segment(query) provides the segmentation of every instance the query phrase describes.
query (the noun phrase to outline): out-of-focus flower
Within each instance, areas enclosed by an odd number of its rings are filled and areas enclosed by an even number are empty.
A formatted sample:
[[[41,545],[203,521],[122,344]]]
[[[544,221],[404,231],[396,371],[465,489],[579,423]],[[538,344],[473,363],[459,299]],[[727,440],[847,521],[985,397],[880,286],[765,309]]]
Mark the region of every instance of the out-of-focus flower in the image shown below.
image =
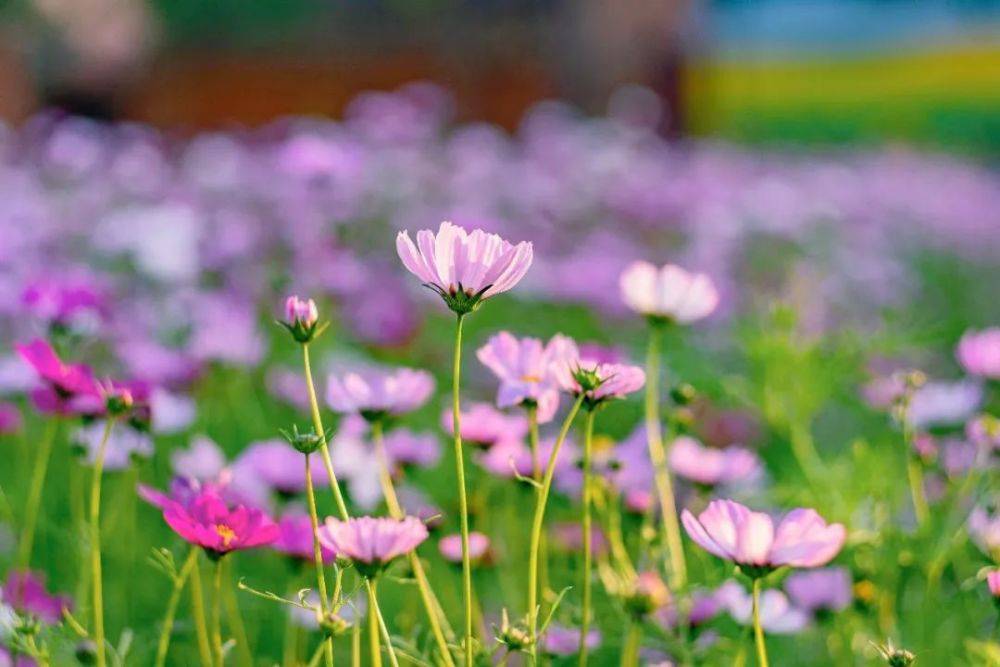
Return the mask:
[[[568,656],[575,655],[580,649],[580,629],[552,623],[547,628],[545,634],[542,638],[542,651],[551,656]],[[593,650],[600,646],[602,639],[601,632],[597,628],[588,630],[585,640],[587,648]]]
[[[149,398],[151,417],[151,427],[154,432],[160,434],[173,434],[183,431],[193,422],[196,415],[196,406],[193,399],[187,396],[170,392],[157,386],[152,391]]]
[[[0,401],[0,435],[10,434],[18,432],[22,426],[22,419],[19,408],[14,404]]]
[[[88,331],[107,313],[108,307],[106,296],[93,280],[78,278],[57,279],[53,278],[44,278],[28,284],[21,296],[21,301],[24,306],[33,316],[53,324],[74,329],[81,328]]]
[[[990,571],[986,575],[988,589],[991,595],[995,598],[1000,599],[1000,569],[994,569]]]
[[[708,275],[690,273],[677,265],[668,264],[659,269],[649,262],[637,261],[627,267],[619,279],[622,297],[628,306],[638,313],[655,318],[673,321],[683,324],[691,323],[710,314],[718,306],[719,294]]]
[[[583,536],[581,524],[577,522],[563,522],[554,524],[551,529],[553,547],[567,553],[579,553],[583,545]],[[595,527],[591,532],[591,546],[594,553],[599,554],[604,553],[608,547],[607,539],[600,527]]]
[[[315,303],[312,299],[304,300],[295,295],[287,297],[284,306],[284,320],[279,323],[300,343],[307,343],[313,340],[322,330],[319,326],[319,313]]]
[[[806,612],[793,606],[785,594],[778,590],[770,589],[762,592],[760,599],[760,622],[764,631],[771,634],[793,634],[805,628],[809,623],[809,617]],[[730,580],[716,591],[716,597],[726,608],[734,620],[743,625],[750,625],[752,621],[752,597],[737,581]]]
[[[217,479],[226,465],[226,458],[221,448],[211,439],[202,435],[193,437],[187,449],[180,448],[172,451],[170,457],[171,465],[175,474],[202,482]]]
[[[488,536],[478,531],[471,531],[469,535],[469,559],[474,563],[488,562],[490,560],[491,544]],[[461,564],[462,560],[462,536],[458,534],[451,534],[440,538],[438,545],[439,551],[444,559],[452,563]]]
[[[993,379],[1000,379],[1000,327],[993,327],[979,331],[967,331],[960,340],[956,349],[956,356],[965,371],[969,374]]]
[[[970,441],[978,446],[990,449],[1000,449],[1000,420],[992,415],[985,414],[970,420],[966,423],[965,432],[966,436]]]
[[[530,447],[522,440],[506,440],[497,443],[479,457],[478,461],[484,468],[496,476],[504,478],[531,477],[535,468]],[[579,448],[567,438],[560,450],[555,463],[555,483],[557,488],[564,492],[568,492],[578,489],[583,476],[577,465],[579,457]],[[554,447],[555,438],[543,438],[538,444],[538,462],[541,469],[546,467]]]
[[[392,431],[386,435],[384,441],[386,453],[391,462],[397,466],[433,467],[440,460],[441,452],[440,442],[435,435],[428,433],[415,433],[407,429],[401,428]]]
[[[693,627],[703,624],[715,617],[723,608],[723,603],[714,591],[696,590],[690,594],[690,607],[687,617],[687,622]],[[666,625],[672,627],[677,625],[677,610],[675,601],[671,600],[670,604],[663,609],[659,616]]]
[[[755,453],[743,447],[731,446],[724,449],[706,448],[689,436],[682,436],[675,439],[670,449],[669,460],[670,467],[679,475],[699,484],[712,485],[754,480],[761,474],[761,462]]]
[[[62,622],[63,609],[72,609],[72,601],[68,596],[52,595],[46,591],[42,574],[29,571],[11,570],[0,592],[0,599],[15,609],[20,614],[34,617],[47,624],[53,625]]]
[[[227,293],[200,294],[193,306],[192,330],[188,349],[195,359],[205,362],[214,361],[242,367],[253,367],[259,363],[265,353],[265,343],[259,331],[257,314],[252,302],[239,295]]]
[[[514,245],[495,234],[489,234],[479,229],[470,232],[449,222],[442,222],[436,234],[430,230],[423,230],[417,233],[417,243],[413,242],[406,231],[400,232],[396,241],[397,251],[405,267],[426,285],[440,294],[450,308],[457,313],[464,314],[475,310],[484,300],[513,288],[527,272],[532,260],[532,243],[524,242]]]
[[[852,583],[849,571],[844,568],[832,567],[800,572],[795,572],[789,575],[784,584],[788,596],[796,607],[812,612],[820,610],[839,611],[847,607],[852,600]]]
[[[266,378],[266,386],[268,391],[272,396],[293,406],[304,412],[308,411],[310,407],[308,390],[306,381],[301,372],[282,367],[273,367],[268,370]]]
[[[504,331],[493,336],[477,352],[478,359],[492,371],[500,381],[497,397],[497,407],[504,408],[520,405],[536,406],[539,423],[549,422],[554,416],[559,404],[559,389],[556,381],[554,363],[562,350],[561,337],[557,336],[546,345],[539,339],[527,337],[519,339],[508,332]]]
[[[523,414],[509,415],[501,412],[488,403],[471,403],[460,414],[460,428],[463,442],[483,447],[488,447],[500,441],[520,439],[527,435],[529,427],[527,419]],[[453,436],[453,412],[448,408],[443,411],[441,423],[444,430]]]
[[[274,491],[281,494],[290,495],[303,492],[306,486],[304,457],[285,441],[274,439],[251,443],[237,458],[231,466],[232,476],[231,486],[238,492],[245,493],[248,498],[261,498],[261,491]],[[312,457],[309,462],[312,476],[315,484],[324,485],[328,483],[328,474],[321,457]]]
[[[812,509],[798,508],[788,512],[775,529],[771,516],[760,512],[755,512],[740,504],[730,500],[713,500],[697,519],[688,509],[682,512],[682,522],[690,537],[704,549],[721,558],[735,562],[755,577],[758,569],[765,571],[784,565],[795,567],[816,567],[826,564],[840,551],[847,534],[843,524],[828,524]]]
[[[127,469],[136,457],[149,458],[154,452],[152,439],[148,433],[137,429],[126,423],[119,423],[113,427],[107,443],[103,468],[107,472]],[[99,447],[105,428],[105,420],[101,419],[90,423],[77,429],[72,436],[72,441],[81,447],[84,453],[84,459],[88,466],[95,463]]]
[[[235,550],[242,550],[270,544],[279,538],[280,531],[277,525],[260,510],[240,505],[230,508],[214,490],[204,489],[187,504],[171,502],[163,510],[164,520],[177,534],[190,543],[200,546],[215,558]]]
[[[979,383],[972,381],[960,381],[958,382],[929,382],[915,391],[911,399],[907,416],[910,423],[918,429],[936,425],[950,425],[963,422],[976,412],[982,402],[983,390]]]
[[[625,605],[629,612],[637,617],[642,618],[666,606],[671,600],[670,592],[660,576],[654,571],[644,571],[637,575],[625,597]]]
[[[65,415],[77,412],[76,406],[82,401],[91,406],[98,396],[98,386],[89,368],[81,364],[67,364],[62,361],[49,343],[41,339],[36,339],[28,343],[15,346],[16,351],[35,371],[39,378],[45,384],[31,392],[32,401],[40,411]]]
[[[565,336],[556,336],[550,343],[553,347],[551,364],[556,381],[561,389],[575,396],[584,395],[586,405],[592,409],[608,400],[621,398],[642,388],[645,383],[645,373],[640,367],[617,363],[601,363],[582,357],[575,342]]]
[[[285,514],[278,520],[279,536],[270,546],[277,551],[302,560],[313,561],[314,554],[313,532],[309,515],[303,512],[293,511]],[[329,563],[336,559],[336,553],[325,544],[321,544],[321,552],[324,563]]]
[[[382,419],[387,416],[397,416],[419,408],[427,401],[434,389],[434,378],[425,371],[407,368],[387,369],[368,368],[362,370],[333,374],[328,377],[326,399],[329,406],[337,412],[360,414],[370,420]]]
[[[342,521],[329,517],[318,531],[321,542],[341,556],[350,559],[364,576],[372,577],[389,564],[393,559],[411,552],[428,537],[427,527],[418,519],[410,516],[398,520],[390,518],[365,516]]]
[[[1000,563],[1000,514],[995,504],[979,505],[974,507],[968,518],[968,528],[971,539],[982,551],[996,561]]]

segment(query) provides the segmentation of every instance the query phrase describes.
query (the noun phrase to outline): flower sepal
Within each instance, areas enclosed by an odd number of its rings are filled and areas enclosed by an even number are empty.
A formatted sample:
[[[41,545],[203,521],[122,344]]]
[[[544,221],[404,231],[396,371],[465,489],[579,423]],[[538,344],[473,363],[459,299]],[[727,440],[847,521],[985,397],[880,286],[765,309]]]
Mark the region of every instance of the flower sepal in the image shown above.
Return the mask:
[[[447,290],[447,291],[432,283],[423,283],[424,286],[439,294],[449,308],[459,316],[463,316],[477,310],[482,305],[484,293],[492,287],[492,284],[487,285],[477,292],[474,293],[468,290],[464,289],[461,283],[458,284],[457,289]]]
[[[318,450],[322,445],[324,441],[328,441],[331,437],[332,431],[328,430],[323,438],[312,430],[300,432],[294,423],[290,432],[283,429],[278,429],[282,437],[298,451],[303,454],[311,454]]]

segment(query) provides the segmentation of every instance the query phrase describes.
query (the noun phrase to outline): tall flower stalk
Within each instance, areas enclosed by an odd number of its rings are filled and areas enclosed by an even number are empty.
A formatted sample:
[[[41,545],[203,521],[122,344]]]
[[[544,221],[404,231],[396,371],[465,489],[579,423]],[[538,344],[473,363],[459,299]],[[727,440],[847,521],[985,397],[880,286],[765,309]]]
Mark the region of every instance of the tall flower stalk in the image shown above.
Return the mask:
[[[156,667],[163,667],[166,661],[176,612],[184,586],[195,568],[198,555],[198,547],[192,546],[188,556],[180,571],[174,578],[170,596],[168,600],[157,648],[155,663]]]
[[[758,667],[768,667],[768,662],[765,641],[760,616],[760,599],[762,584],[762,577],[756,577],[753,579],[752,594],[752,610],[753,626],[758,663]]]
[[[92,584],[93,618],[96,663],[98,667],[106,667],[106,649],[103,607],[103,596],[100,529],[101,482],[108,441],[116,418],[109,415],[106,421],[94,464],[90,493],[90,557]]]
[[[594,409],[589,409],[585,421],[583,467],[582,528],[583,552],[584,560],[582,576],[582,615],[579,640],[578,663],[581,667],[587,663],[589,649],[587,640],[591,617],[592,579],[592,523],[593,483],[592,465],[593,431],[596,413]]]
[[[471,563],[469,553],[469,534],[467,497],[465,479],[465,472],[460,419],[460,380],[462,337],[464,313],[457,313],[456,320],[452,381],[453,440],[460,511],[460,528],[462,540],[462,570],[464,613],[464,651],[466,667],[472,667],[473,659],[472,629],[473,625]]]
[[[213,654],[214,660],[216,667],[223,667],[224,663],[224,653],[222,637],[221,605],[222,589],[222,561],[221,556],[215,559],[213,579],[213,591],[211,621],[211,631]]]
[[[27,569],[30,565],[31,556],[35,532],[47,471],[56,434],[58,422],[54,419],[50,419],[47,425],[41,441],[33,468],[25,511],[25,517],[22,535],[18,547],[17,562],[20,568]]]
[[[321,543],[318,536],[319,519],[316,506],[310,461],[310,453],[304,454],[305,466],[306,490],[313,546],[313,551],[317,582],[317,590],[320,600],[320,609],[325,621],[329,608]],[[324,647],[325,660],[328,667],[333,667],[334,662],[332,637],[327,636],[324,642]]]
[[[204,597],[200,569],[198,562],[198,555],[194,559],[190,576],[191,610],[195,628],[198,651],[202,666],[209,667],[212,663],[212,655],[207,625],[205,616]],[[197,545],[192,545],[192,552],[197,555]]]

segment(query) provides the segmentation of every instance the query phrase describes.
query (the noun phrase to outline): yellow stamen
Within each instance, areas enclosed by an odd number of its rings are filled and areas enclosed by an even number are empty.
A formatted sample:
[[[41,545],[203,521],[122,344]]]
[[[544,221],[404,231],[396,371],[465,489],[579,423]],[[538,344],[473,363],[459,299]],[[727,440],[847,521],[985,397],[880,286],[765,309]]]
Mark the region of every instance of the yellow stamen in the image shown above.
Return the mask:
[[[217,534],[222,538],[224,547],[229,547],[232,541],[236,538],[236,534],[229,526],[222,524],[218,524],[214,526],[214,528]]]

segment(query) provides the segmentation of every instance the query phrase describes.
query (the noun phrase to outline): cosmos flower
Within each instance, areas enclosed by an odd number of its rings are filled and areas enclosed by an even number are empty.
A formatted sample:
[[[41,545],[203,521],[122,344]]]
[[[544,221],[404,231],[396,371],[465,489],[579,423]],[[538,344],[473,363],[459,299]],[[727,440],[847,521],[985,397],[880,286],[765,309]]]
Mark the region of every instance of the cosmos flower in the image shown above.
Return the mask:
[[[697,519],[688,509],[682,512],[682,522],[690,537],[703,548],[718,557],[732,561],[750,570],[749,575],[756,570],[768,570],[784,565],[795,567],[816,567],[826,564],[840,551],[847,534],[843,524],[828,524],[812,509],[797,508],[788,513],[775,528],[770,516],[750,509],[731,500],[713,500]]]
[[[12,606],[19,614],[32,616],[47,624],[53,625],[61,622],[64,608],[72,609],[72,602],[69,597],[49,594],[44,587],[44,575],[30,571],[12,570],[8,573],[6,581],[0,589],[0,598],[6,604]]]
[[[762,629],[770,634],[794,634],[809,625],[809,615],[804,611],[795,607],[784,593],[773,589],[769,589],[762,592],[760,599],[760,620]],[[734,620],[742,625],[750,625],[752,621],[752,597],[737,581],[729,580],[716,591],[716,597],[725,607]]]
[[[580,649],[580,629],[552,623],[548,627],[542,639],[542,651],[551,656],[568,656],[575,655]],[[600,646],[602,639],[600,631],[595,628],[589,630],[585,640],[587,648],[593,650]]]
[[[407,368],[387,369],[368,368],[362,370],[331,374],[328,378],[326,397],[327,403],[334,411],[342,413],[358,413],[370,420],[399,415],[412,411],[422,406],[432,394],[434,387],[433,377],[426,371]]]
[[[831,567],[799,572],[794,572],[785,579],[784,587],[793,604],[797,607],[812,612],[819,610],[840,611],[844,609],[850,604],[852,597],[852,583],[850,574],[847,569],[839,567]]]
[[[216,480],[225,468],[227,463],[225,455],[220,447],[211,439],[203,435],[198,435],[191,439],[188,447],[175,449],[170,453],[170,460],[173,471],[176,475],[202,481]]]
[[[269,546],[277,551],[301,560],[312,561],[314,556],[313,532],[309,515],[300,511],[288,511],[278,521],[279,537]],[[334,561],[337,553],[326,545],[321,543],[321,552],[324,563],[330,563]]]
[[[277,439],[253,442],[243,450],[231,466],[232,486],[234,490],[245,495],[249,499],[265,498],[271,490],[285,496],[301,493],[306,489],[305,469],[303,456],[285,441]],[[314,483],[321,486],[328,483],[329,477],[321,457],[315,456],[310,458],[310,468]]]
[[[557,335],[547,344],[536,338],[517,338],[508,332],[504,331],[491,337],[477,352],[478,359],[494,373],[500,381],[496,406],[503,408],[519,405],[538,406],[537,416],[539,423],[546,423],[554,417],[559,403],[559,389],[556,381],[554,364],[565,348],[565,337]]]
[[[532,477],[534,464],[530,447],[522,440],[502,440],[483,453],[478,459],[480,465],[495,476],[503,478]],[[579,490],[582,482],[582,472],[577,465],[580,455],[579,449],[568,437],[564,442],[556,459],[554,476],[556,488],[565,493],[569,493]],[[555,438],[543,438],[538,444],[538,460],[541,468],[544,469],[555,445]]]
[[[668,264],[659,269],[649,262],[637,261],[627,267],[620,277],[620,287],[623,300],[633,310],[645,316],[687,324],[703,318],[713,312],[718,304],[719,294],[708,275],[690,273],[680,267]]]
[[[417,233],[416,244],[409,238],[408,231],[399,232],[396,241],[397,252],[405,267],[426,285],[439,293],[451,309],[460,314],[471,312],[485,300],[513,288],[526,273],[532,262],[532,243],[524,242],[514,245],[495,234],[489,234],[479,229],[470,232],[449,222],[442,222],[436,234],[430,230],[423,230]]]
[[[395,559],[412,551],[428,537],[428,529],[419,519],[410,516],[400,519],[364,516],[343,521],[328,517],[319,530],[319,536],[322,543],[342,557],[351,559],[362,574],[369,577],[373,576]]]
[[[746,448],[735,446],[720,449],[704,447],[692,437],[682,436],[675,439],[671,447],[668,460],[671,469],[679,475],[699,484],[712,485],[752,480],[761,474],[761,463],[756,454]]]
[[[111,430],[106,447],[103,467],[106,472],[127,469],[136,458],[150,458],[154,450],[152,437],[145,431],[137,429],[126,423],[120,423]],[[72,441],[81,448],[86,465],[94,465],[105,428],[105,419],[99,419],[77,429],[71,437]]]
[[[469,558],[474,563],[489,560],[491,543],[488,536],[478,531],[470,531],[469,536]],[[462,564],[462,535],[457,533],[444,536],[439,541],[438,545],[439,551],[444,559],[452,563]]]
[[[552,371],[556,381],[561,389],[575,396],[585,394],[585,403],[590,409],[612,399],[622,398],[642,388],[645,383],[645,373],[640,367],[618,363],[601,363],[582,356],[575,342],[571,339],[560,336],[553,339],[556,347],[552,353]]]
[[[42,412],[66,415],[77,413],[81,398],[91,404],[98,396],[98,386],[89,367],[81,364],[67,364],[62,361],[49,343],[41,339],[35,339],[28,343],[14,346],[16,350],[23,360],[32,367],[44,385],[31,391],[32,402]]]
[[[428,468],[437,464],[441,456],[441,448],[439,440],[435,435],[428,433],[417,433],[401,427],[392,431],[385,436],[384,443],[387,456],[395,466],[412,466]]]
[[[62,326],[87,328],[106,315],[109,305],[106,296],[93,280],[88,280],[78,276],[73,278],[43,278],[27,285],[21,295],[21,303],[32,315],[48,322]]]
[[[304,300],[296,296],[290,296],[285,300],[284,309],[284,320],[279,322],[292,336],[298,343],[307,343],[314,339],[325,327],[318,327],[319,314],[316,304],[312,299]]]
[[[186,505],[178,502],[171,502],[163,508],[163,518],[175,532],[188,542],[202,547],[211,557],[218,557],[232,551],[248,549],[272,543],[280,537],[280,528],[260,510],[240,505],[231,508],[214,489],[204,489]]]
[[[527,435],[529,427],[527,418],[522,414],[508,415],[498,410],[489,403],[470,403],[465,410],[460,413],[460,428],[463,442],[483,447],[488,447],[500,441],[519,439]],[[453,417],[451,409],[447,408],[442,413],[441,425],[446,432],[453,435]]]
[[[1000,379],[1000,327],[993,327],[979,331],[967,331],[960,340],[956,349],[956,356],[963,369],[971,375],[979,376],[991,379]]]

